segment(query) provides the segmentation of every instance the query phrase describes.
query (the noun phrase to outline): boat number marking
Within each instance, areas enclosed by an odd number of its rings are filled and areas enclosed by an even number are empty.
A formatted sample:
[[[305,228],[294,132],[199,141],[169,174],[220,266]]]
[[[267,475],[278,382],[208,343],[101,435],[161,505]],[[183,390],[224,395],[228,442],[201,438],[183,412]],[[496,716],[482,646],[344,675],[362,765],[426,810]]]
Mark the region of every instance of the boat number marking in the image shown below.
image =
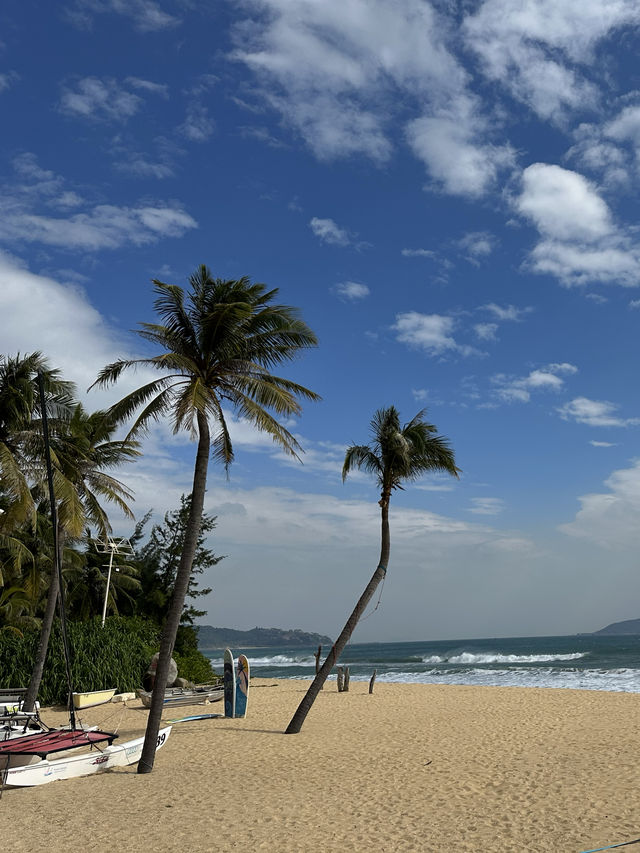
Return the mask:
[[[163,734],[159,735],[157,739],[157,744],[156,748],[159,748],[164,742],[166,738],[166,736],[163,732]]]

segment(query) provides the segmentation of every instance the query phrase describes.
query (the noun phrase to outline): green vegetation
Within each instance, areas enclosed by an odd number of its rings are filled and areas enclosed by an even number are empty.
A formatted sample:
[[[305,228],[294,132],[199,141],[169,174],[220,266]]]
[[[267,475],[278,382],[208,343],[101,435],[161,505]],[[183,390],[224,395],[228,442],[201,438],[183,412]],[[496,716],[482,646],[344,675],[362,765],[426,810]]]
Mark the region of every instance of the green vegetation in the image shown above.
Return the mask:
[[[72,655],[71,667],[75,689],[79,692],[115,687],[120,692],[132,691],[139,687],[152,655],[157,648],[159,628],[148,620],[137,618],[108,617],[102,629],[100,617],[83,622],[70,622],[67,626]],[[21,637],[12,632],[0,631],[0,688],[6,688],[26,685],[29,681],[39,638],[39,631],[29,631]],[[68,693],[59,622],[55,620],[50,645],[38,696],[42,705],[66,705]]]

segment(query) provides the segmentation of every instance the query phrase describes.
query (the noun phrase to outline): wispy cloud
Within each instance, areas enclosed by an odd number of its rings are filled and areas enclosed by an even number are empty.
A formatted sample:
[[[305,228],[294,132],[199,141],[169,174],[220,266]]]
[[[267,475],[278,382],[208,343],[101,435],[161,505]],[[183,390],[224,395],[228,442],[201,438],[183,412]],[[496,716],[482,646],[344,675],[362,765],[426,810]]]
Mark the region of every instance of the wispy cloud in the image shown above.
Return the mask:
[[[435,251],[420,248],[416,249],[410,249],[406,248],[401,251],[402,256],[407,257],[423,257],[434,258],[437,256]]]
[[[450,26],[434,5],[414,0],[397,0],[392,6],[385,0],[325,0],[321,3],[300,0],[294,16],[281,0],[245,0],[245,8],[256,13],[248,26],[247,20],[236,25],[233,58],[247,65],[255,74],[261,99],[282,115],[286,124],[299,133],[318,158],[323,160],[361,155],[382,164],[392,156],[396,127],[401,127],[414,155],[424,163],[432,186],[449,193],[473,197],[481,196],[495,181],[501,169],[512,166],[514,155],[509,145],[492,141],[494,123],[483,115],[481,101],[469,90],[469,75],[447,47]]]
[[[472,498],[471,501],[472,506],[469,510],[470,513],[481,515],[490,515],[494,516],[500,514],[504,509],[504,502],[501,498],[487,497],[480,497],[476,498]]]
[[[457,246],[463,253],[467,260],[475,264],[479,263],[481,259],[488,257],[495,249],[498,242],[495,236],[485,231],[470,232],[457,241]]]
[[[333,219],[313,217],[310,221],[309,225],[314,234],[322,241],[331,245],[342,246],[348,246],[351,242],[351,238],[347,230],[337,225]]]
[[[0,199],[0,241],[9,244],[33,242],[70,249],[88,250],[115,249],[128,244],[141,245],[155,242],[165,237],[178,237],[198,225],[178,202],[145,202],[133,205],[91,204],[68,187],[62,177],[40,167],[35,157],[30,154],[25,154],[13,161],[19,181],[6,187]]]
[[[114,78],[85,77],[77,82],[73,87],[65,86],[58,105],[63,113],[92,119],[123,122],[132,117],[140,108],[143,102],[140,96],[123,88]]]
[[[526,403],[530,401],[532,392],[537,391],[559,391],[564,385],[563,375],[572,375],[578,372],[574,365],[567,363],[552,363],[542,368],[534,369],[526,377],[515,377],[504,374],[497,374],[490,379],[496,388],[494,393],[497,398],[505,402],[519,402]]]
[[[349,301],[358,301],[370,296],[370,290],[368,286],[361,283],[350,281],[346,281],[338,284],[332,289],[342,298]]]
[[[150,0],[75,0],[66,7],[66,13],[68,18],[72,23],[81,28],[92,28],[94,15],[110,13],[121,15],[131,20],[135,29],[144,32],[160,31],[176,27],[181,23],[180,19],[164,11],[161,5]]]
[[[577,397],[557,410],[564,420],[571,420],[591,426],[598,427],[624,427],[640,424],[640,418],[622,418],[615,414],[619,406],[607,401],[597,401],[582,397]]]
[[[585,70],[599,41],[612,35],[620,27],[626,25],[637,26],[640,16],[637,5],[631,0],[609,3],[602,0],[563,0],[562,4],[549,0],[531,0],[515,5],[509,0],[486,0],[463,22],[462,31],[468,45],[480,57],[482,70],[489,80],[495,82],[528,107],[542,119],[562,123],[568,113],[597,107],[599,100],[598,90]]]

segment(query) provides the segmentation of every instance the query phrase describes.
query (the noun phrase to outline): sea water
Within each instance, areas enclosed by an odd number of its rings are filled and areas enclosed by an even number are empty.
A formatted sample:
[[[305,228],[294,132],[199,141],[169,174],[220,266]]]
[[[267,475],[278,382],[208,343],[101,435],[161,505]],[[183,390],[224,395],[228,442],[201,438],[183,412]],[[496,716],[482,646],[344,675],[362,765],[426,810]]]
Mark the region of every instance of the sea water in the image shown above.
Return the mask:
[[[449,640],[423,642],[348,644],[338,663],[349,667],[352,680],[369,680],[375,669],[377,681],[384,682],[565,688],[640,693],[640,636],[575,635],[575,636]],[[315,648],[282,647],[243,649],[249,658],[252,676],[270,678],[312,678],[315,671]],[[222,652],[205,650],[215,667]],[[330,650],[327,646],[323,651],[322,660]]]

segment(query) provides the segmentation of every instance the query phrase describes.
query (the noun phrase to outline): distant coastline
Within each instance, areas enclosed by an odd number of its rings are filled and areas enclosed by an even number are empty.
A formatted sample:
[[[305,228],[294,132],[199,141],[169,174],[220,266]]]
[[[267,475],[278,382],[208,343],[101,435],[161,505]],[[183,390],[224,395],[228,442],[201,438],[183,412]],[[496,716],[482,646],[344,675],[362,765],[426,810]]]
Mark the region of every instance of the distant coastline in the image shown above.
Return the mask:
[[[592,632],[597,635],[640,635],[640,619],[632,619],[618,622],[612,623],[597,631]]]
[[[305,646],[332,645],[333,641],[328,636],[296,629],[261,628],[257,627],[246,631],[227,628],[220,628],[207,625],[197,625],[198,633],[198,645],[201,650],[208,649],[216,649],[228,647],[256,648],[286,646]]]

